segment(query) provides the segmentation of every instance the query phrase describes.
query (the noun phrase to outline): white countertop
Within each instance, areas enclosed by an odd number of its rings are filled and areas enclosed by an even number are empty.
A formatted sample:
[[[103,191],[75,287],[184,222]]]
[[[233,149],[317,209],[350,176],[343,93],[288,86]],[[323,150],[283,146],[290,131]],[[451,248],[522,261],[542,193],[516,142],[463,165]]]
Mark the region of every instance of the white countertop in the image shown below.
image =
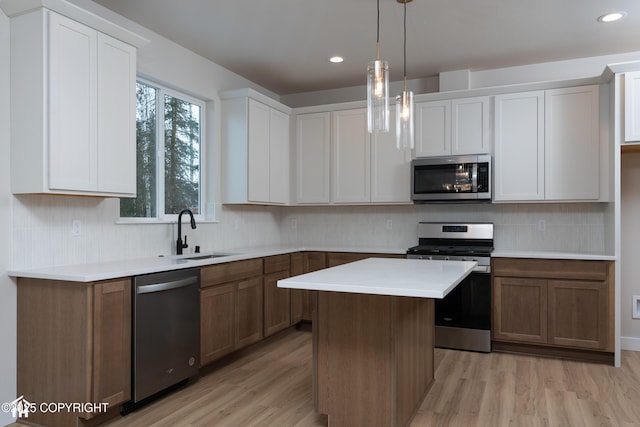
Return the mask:
[[[353,247],[349,248],[339,247],[301,247],[281,245],[263,247],[233,248],[216,252],[208,252],[200,254],[190,254],[179,256],[163,256],[80,264],[24,269],[13,269],[8,272],[9,277],[17,277],[78,282],[82,283],[113,279],[193,267],[197,267],[235,261],[303,251],[376,253],[399,254],[404,254],[407,249],[397,248],[373,248]],[[505,250],[495,249],[491,257],[566,259],[601,260],[616,260],[615,255],[572,253],[547,251],[527,251]],[[232,254],[224,257],[196,260],[191,260],[187,258],[212,253],[219,253]]]
[[[499,257],[510,258],[530,258],[553,259],[589,260],[616,261],[615,255],[597,254],[577,253],[554,251],[533,251],[511,250],[501,250],[497,249],[492,252],[491,257],[495,258]]]
[[[193,253],[179,256],[162,256],[92,263],[68,265],[16,270],[10,270],[7,275],[14,277],[65,281],[84,283],[153,273],[195,267],[199,267],[229,262],[270,256],[303,251],[346,252],[379,253],[390,253],[405,254],[405,249],[380,249],[321,247],[268,246],[266,247],[234,248],[227,250],[197,254]],[[187,259],[208,254],[231,254],[222,257],[194,260]]]
[[[443,298],[468,275],[478,263],[470,261],[436,261],[409,259],[381,258],[368,258],[363,260],[337,266],[277,281],[279,287],[285,288],[369,294],[431,298]]]

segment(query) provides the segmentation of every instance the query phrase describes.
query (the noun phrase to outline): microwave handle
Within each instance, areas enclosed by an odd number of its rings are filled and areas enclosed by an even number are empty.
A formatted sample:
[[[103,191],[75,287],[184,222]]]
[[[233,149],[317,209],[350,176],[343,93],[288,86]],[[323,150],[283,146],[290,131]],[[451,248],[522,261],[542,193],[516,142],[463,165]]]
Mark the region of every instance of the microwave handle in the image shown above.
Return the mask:
[[[472,192],[477,194],[478,190],[478,163],[474,161],[472,168]]]

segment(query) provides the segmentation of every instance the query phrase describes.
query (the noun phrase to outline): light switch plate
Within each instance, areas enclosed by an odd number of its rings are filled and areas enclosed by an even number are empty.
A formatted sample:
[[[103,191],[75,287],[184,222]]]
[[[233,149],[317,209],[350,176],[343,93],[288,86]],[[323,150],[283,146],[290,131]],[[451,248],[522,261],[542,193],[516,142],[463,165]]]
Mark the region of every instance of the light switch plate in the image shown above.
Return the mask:
[[[640,319],[640,295],[633,295],[633,309],[632,318],[636,319]]]

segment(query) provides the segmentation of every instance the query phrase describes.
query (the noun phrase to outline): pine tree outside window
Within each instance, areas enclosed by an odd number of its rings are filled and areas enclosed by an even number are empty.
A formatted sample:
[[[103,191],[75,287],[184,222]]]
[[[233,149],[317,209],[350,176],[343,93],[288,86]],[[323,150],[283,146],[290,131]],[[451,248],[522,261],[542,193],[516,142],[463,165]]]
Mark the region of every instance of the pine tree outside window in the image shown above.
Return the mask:
[[[203,131],[204,102],[140,79],[137,84],[137,124],[136,128],[137,158],[137,198],[120,198],[120,217],[127,220],[168,220],[184,208],[190,208],[193,213],[202,215],[202,187],[203,177],[202,162],[204,145],[202,139]]]

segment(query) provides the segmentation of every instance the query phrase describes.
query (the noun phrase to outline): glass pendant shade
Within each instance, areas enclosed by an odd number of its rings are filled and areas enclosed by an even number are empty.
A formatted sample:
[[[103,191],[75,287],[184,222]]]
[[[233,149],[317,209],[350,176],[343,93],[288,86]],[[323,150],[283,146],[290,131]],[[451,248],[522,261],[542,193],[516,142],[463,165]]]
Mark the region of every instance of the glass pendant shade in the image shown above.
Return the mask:
[[[388,62],[380,59],[368,62],[367,75],[367,113],[368,133],[384,132],[388,132],[390,127],[389,122],[389,73]]]
[[[414,149],[414,111],[413,92],[404,90],[400,95],[396,97],[396,144],[398,149]]]

